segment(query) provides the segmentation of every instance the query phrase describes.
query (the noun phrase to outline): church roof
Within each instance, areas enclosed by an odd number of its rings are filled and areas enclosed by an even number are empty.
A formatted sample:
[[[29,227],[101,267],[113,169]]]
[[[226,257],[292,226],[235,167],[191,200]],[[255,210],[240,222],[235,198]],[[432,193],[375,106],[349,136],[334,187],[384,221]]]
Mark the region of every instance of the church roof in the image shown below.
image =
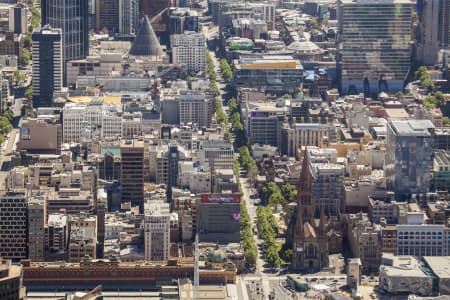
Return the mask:
[[[304,225],[304,230],[305,238],[310,238],[308,237],[317,238],[317,236],[314,227],[308,222],[307,221]]]
[[[130,49],[129,54],[136,56],[162,56],[164,53],[161,48],[160,44],[156,35],[147,16],[145,16],[144,20],[139,29]]]

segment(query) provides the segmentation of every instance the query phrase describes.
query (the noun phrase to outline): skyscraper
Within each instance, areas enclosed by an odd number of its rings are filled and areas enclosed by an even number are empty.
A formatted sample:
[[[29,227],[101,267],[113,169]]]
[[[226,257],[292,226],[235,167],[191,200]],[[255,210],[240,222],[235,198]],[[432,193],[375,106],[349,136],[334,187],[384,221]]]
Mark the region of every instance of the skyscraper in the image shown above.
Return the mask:
[[[439,36],[441,47],[442,48],[449,48],[450,44],[450,0],[440,0],[441,8],[440,6],[439,25]]]
[[[130,202],[131,200],[132,205],[139,205],[142,212],[143,207],[144,193],[144,143],[141,141],[135,140],[133,141],[127,141],[121,145],[121,173],[122,201],[125,202]]]
[[[438,60],[438,56],[440,48],[449,48],[450,28],[450,0],[417,0],[417,11],[419,19],[419,23],[417,35],[417,59],[421,65],[434,65]]]
[[[42,26],[49,24],[52,28],[60,28],[62,32],[63,58],[64,65],[63,66],[64,74],[63,78],[65,79],[65,67],[67,60],[84,59],[89,53],[88,19],[89,1],[87,0],[41,0],[41,20]]]
[[[45,198],[42,196],[46,194],[39,195],[38,193],[32,197],[28,203],[28,209],[27,207],[28,217],[28,258],[34,261],[44,261],[44,240],[45,234],[44,230],[45,216]]]
[[[126,35],[132,34],[137,31],[139,20],[139,0],[119,0],[119,33]]]
[[[11,259],[23,259],[27,257],[27,199],[25,191],[12,191],[6,193],[0,197],[0,257]]]
[[[434,125],[428,120],[409,120],[405,121],[393,121],[388,124],[387,129],[387,135],[385,167],[386,184],[387,188],[394,191],[398,200],[403,200],[414,194],[422,194],[429,191],[431,177],[430,173],[433,165],[433,152],[432,133],[434,129]]]
[[[45,26],[38,32],[32,34],[32,57],[33,63],[32,67],[33,71],[32,92],[33,100],[33,106],[36,107],[51,106],[54,92],[62,90],[63,82],[63,51],[61,30],[52,28],[49,26]]]
[[[382,91],[398,91],[402,89],[409,73],[411,62],[412,7],[413,3],[409,0],[380,1],[376,0],[338,0],[338,57],[337,64],[342,93],[363,92],[370,94]]]
[[[96,0],[96,26],[97,30],[102,30],[106,29],[111,33],[119,33],[119,4],[120,0]]]
[[[438,58],[438,54],[440,49],[440,25],[439,27],[440,20],[439,15],[441,14],[442,2],[433,0],[418,0],[417,5],[417,10],[419,18],[419,23],[417,37],[417,59],[421,65],[432,65],[436,63]]]

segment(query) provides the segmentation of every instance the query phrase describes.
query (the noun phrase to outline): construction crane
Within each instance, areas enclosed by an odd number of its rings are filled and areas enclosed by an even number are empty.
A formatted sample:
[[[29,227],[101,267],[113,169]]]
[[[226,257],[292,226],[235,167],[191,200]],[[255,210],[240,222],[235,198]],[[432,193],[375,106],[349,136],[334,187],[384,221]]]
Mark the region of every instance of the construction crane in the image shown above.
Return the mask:
[[[169,8],[166,8],[162,9],[159,13],[154,16],[151,17],[150,22],[151,23],[153,22],[164,13],[168,10],[169,10]]]

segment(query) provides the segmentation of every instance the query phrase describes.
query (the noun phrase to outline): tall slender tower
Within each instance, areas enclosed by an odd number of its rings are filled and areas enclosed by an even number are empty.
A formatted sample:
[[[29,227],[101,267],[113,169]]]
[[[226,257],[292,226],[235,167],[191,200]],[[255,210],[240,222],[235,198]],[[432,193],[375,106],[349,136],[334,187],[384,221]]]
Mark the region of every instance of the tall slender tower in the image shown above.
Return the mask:
[[[89,19],[88,15],[89,5],[88,0],[41,0],[41,20],[42,26],[47,25],[47,24],[54,28],[60,28],[62,32],[63,58],[63,77],[65,83],[66,66],[66,62],[70,60],[83,59],[89,54],[89,44],[88,27]]]
[[[419,18],[419,23],[417,35],[417,60],[423,65],[434,65],[437,61],[440,48],[440,28],[439,24],[442,5],[442,1],[428,0],[418,0],[417,5],[417,11]]]
[[[33,107],[40,107],[51,106],[54,92],[62,90],[63,82],[62,37],[60,29],[55,29],[45,25],[39,32],[32,33],[32,57],[33,63],[32,67],[33,75],[32,87]]]
[[[450,46],[450,0],[439,0],[440,4],[441,4],[440,8],[439,23],[439,37],[441,45],[441,48],[447,48],[447,50]]]

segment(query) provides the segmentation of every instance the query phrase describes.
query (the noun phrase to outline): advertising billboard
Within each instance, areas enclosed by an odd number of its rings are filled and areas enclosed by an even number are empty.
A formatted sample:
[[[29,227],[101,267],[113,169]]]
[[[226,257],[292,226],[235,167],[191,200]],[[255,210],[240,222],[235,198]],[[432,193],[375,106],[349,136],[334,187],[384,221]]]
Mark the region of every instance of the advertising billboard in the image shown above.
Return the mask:
[[[240,203],[240,194],[202,194],[201,197],[201,203],[224,204],[229,203]]]

